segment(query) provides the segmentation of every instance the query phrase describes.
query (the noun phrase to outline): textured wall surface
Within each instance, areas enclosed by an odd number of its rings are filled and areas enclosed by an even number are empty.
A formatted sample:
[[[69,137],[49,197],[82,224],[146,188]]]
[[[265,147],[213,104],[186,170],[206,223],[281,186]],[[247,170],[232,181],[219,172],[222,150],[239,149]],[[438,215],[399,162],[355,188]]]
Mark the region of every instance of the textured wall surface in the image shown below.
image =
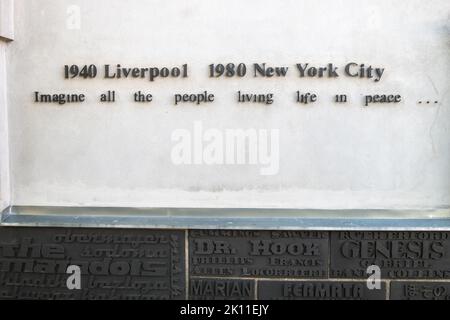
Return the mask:
[[[450,232],[330,232],[292,231],[148,230],[116,229],[25,228],[3,227],[0,231],[0,299],[193,299],[197,300],[248,299],[339,299],[356,300],[375,299],[450,300]],[[68,276],[65,271],[69,265],[78,265],[81,269],[81,290],[67,290],[66,283]],[[379,265],[382,274],[380,289],[370,290],[367,285],[367,268],[371,265]]]

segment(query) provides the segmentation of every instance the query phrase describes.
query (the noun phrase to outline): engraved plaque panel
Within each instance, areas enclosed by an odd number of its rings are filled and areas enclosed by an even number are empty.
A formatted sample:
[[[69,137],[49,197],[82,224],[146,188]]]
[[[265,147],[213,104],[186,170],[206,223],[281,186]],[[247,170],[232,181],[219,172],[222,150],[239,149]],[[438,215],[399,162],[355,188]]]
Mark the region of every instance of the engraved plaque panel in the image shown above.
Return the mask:
[[[317,231],[239,231],[231,230],[227,231],[205,230],[203,231],[190,231],[190,276],[261,277],[322,278],[327,276],[328,256],[328,233]]]
[[[390,289],[390,299],[393,300],[450,300],[450,282],[391,282]]]
[[[0,299],[140,299],[144,300],[155,299],[185,299],[184,232],[170,232],[162,231],[107,229],[89,229],[15,228],[0,228]],[[70,275],[65,272],[70,265],[80,266],[81,275],[81,290],[68,290],[67,280]]]
[[[396,279],[418,279],[422,278],[445,279],[450,279],[450,233],[446,232],[333,232],[331,236],[331,265],[330,276],[337,278],[367,278],[366,270],[369,265],[376,265],[380,267],[383,278]]]
[[[371,290],[367,287],[366,282],[334,281],[292,281],[288,282],[276,281],[260,281],[258,284],[258,299],[263,300],[386,300],[386,286],[383,281],[380,289],[375,289]]]
[[[209,279],[205,278],[199,279],[190,279],[190,288],[189,299],[202,300],[254,300],[255,296],[255,281],[249,280],[227,279]]]

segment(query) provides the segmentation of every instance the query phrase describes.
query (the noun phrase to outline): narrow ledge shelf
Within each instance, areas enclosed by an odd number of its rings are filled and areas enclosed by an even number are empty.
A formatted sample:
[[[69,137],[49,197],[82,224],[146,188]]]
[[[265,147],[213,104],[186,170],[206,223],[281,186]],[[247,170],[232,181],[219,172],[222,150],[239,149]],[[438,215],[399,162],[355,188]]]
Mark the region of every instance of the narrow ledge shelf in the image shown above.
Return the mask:
[[[222,208],[113,208],[18,206],[12,206],[2,211],[1,225],[6,227],[10,226],[23,227],[61,227],[84,228],[123,228],[146,229],[189,229],[260,230],[276,230],[375,231],[450,231],[450,208],[444,208],[432,210],[307,210],[283,209],[244,209]]]

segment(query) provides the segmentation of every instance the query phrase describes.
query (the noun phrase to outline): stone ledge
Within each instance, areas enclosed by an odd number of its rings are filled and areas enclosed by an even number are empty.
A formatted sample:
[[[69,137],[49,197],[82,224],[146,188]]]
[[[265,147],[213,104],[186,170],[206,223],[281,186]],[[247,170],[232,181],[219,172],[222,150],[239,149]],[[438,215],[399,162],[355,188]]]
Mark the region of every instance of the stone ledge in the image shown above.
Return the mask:
[[[77,207],[21,206],[12,206],[5,209],[1,217],[0,226],[57,227],[118,228],[157,229],[196,229],[261,230],[280,230],[353,231],[383,230],[402,231],[450,231],[450,208],[445,208],[422,211],[382,210],[310,210],[266,209],[186,208],[123,208]]]

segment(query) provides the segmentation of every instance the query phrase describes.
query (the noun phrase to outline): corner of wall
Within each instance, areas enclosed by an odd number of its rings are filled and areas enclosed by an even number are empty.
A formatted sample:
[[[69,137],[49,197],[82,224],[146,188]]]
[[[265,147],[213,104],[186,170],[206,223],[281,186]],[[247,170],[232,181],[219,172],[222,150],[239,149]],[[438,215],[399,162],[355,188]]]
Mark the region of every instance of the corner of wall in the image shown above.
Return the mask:
[[[0,41],[12,41],[14,38],[14,0],[0,0]]]

